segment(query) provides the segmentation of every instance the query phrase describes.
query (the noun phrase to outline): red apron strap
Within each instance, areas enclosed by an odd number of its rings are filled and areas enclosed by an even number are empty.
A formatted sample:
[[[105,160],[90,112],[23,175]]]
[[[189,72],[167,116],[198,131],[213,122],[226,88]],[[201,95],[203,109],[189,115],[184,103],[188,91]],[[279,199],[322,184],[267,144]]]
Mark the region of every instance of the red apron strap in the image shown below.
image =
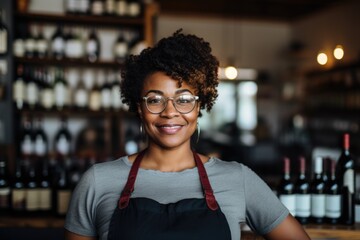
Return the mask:
[[[200,158],[196,152],[194,150],[193,152],[194,158],[196,163],[200,179],[204,193],[207,205],[212,210],[216,210],[218,209],[218,205],[215,198],[212,188],[209,181],[207,173],[203,164]]]
[[[118,207],[121,209],[126,208],[128,205],[131,194],[133,192],[134,188],[135,181],[137,176],[138,170],[140,166],[140,163],[144,155],[145,151],[146,150],[144,150],[140,152],[134,161],[130,170],[127,182],[122,192],[118,203]]]

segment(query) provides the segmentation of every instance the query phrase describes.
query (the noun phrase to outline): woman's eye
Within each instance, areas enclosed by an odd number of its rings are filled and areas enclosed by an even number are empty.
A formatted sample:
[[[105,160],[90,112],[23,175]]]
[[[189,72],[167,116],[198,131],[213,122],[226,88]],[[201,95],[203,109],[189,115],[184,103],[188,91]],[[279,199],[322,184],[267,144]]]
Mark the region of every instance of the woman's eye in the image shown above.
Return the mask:
[[[162,98],[160,97],[151,97],[153,98],[148,98],[147,102],[150,104],[158,104],[162,102]]]

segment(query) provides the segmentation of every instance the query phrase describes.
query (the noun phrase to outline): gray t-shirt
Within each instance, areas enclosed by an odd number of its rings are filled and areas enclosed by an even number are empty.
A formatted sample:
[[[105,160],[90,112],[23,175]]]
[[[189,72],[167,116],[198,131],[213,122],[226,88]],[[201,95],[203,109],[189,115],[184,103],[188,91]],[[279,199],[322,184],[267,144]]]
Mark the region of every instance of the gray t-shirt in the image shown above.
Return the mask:
[[[228,222],[231,232],[232,239],[240,240],[240,223],[247,223],[257,234],[264,234],[270,231],[285,219],[289,213],[267,185],[249,168],[238,162],[228,162],[215,158],[211,158],[204,164],[217,201]],[[85,236],[97,236],[102,240],[107,240],[108,228],[113,212],[116,207],[121,192],[126,182],[132,164],[126,156],[110,162],[96,164],[85,173],[74,191],[66,219],[65,228],[70,231]],[[194,198],[203,198],[203,193],[198,173],[197,168],[187,169],[180,172],[163,172],[155,170],[148,170],[140,168],[131,197],[144,197],[152,199],[162,204],[173,203],[183,199]]]

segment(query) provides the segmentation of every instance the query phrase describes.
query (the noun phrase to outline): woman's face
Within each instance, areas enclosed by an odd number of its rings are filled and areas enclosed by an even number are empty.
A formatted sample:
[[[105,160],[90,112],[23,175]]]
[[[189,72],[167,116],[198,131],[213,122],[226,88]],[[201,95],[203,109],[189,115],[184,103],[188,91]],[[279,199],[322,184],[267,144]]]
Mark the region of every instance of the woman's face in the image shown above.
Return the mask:
[[[153,113],[148,110],[144,101],[141,102],[138,108],[139,114],[142,120],[145,129],[149,137],[149,143],[158,145],[164,148],[175,148],[187,144],[190,146],[190,139],[197,127],[197,120],[200,108],[197,101],[194,108],[191,112],[185,113],[181,113],[175,109],[174,104],[172,100],[167,100],[166,108],[161,113]],[[162,72],[155,72],[147,77],[144,81],[141,97],[160,95],[166,98],[183,94],[188,95],[196,95],[195,89],[184,82],[180,88],[178,86],[178,81],[171,78]]]

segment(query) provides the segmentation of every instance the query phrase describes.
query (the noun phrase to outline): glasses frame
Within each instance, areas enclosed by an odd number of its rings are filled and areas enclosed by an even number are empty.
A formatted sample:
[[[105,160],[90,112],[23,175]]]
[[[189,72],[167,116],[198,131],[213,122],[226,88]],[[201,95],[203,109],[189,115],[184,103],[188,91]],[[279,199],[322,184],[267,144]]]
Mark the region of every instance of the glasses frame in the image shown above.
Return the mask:
[[[166,108],[168,104],[168,101],[171,100],[175,109],[180,113],[182,114],[186,114],[191,112],[195,109],[197,101],[199,100],[199,97],[197,96],[192,95],[188,94],[180,94],[173,97],[165,97],[161,95],[157,95],[163,97],[165,99],[165,103],[163,109],[161,111],[157,112],[151,111],[148,106],[147,101],[148,98],[152,96],[148,96],[142,97],[142,99],[145,103],[146,109],[150,112],[154,114],[159,114],[163,112]],[[183,95],[186,95],[191,96],[195,98],[195,103],[190,111],[183,112],[178,110],[177,105],[174,101],[176,97],[181,96]]]

